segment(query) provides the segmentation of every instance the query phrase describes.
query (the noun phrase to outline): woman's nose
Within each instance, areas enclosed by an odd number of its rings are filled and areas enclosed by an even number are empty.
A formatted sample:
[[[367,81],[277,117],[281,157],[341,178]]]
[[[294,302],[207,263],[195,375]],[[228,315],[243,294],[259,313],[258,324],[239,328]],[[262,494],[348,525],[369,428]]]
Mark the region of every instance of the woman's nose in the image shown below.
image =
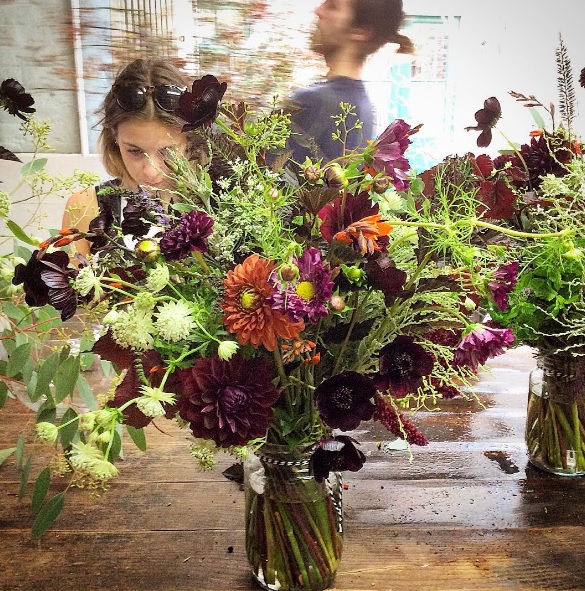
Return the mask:
[[[149,183],[154,185],[162,180],[163,176],[164,164],[160,158],[145,157],[143,165],[143,176]]]

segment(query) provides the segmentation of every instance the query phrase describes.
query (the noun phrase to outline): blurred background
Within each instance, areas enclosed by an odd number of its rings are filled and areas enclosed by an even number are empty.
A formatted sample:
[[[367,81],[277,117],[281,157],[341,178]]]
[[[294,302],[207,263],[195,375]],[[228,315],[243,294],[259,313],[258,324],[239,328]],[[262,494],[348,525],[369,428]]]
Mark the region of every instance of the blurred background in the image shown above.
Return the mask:
[[[75,169],[93,171],[107,179],[95,150],[98,132],[96,111],[118,68],[138,56],[153,55],[172,58],[194,78],[210,73],[229,83],[224,100],[236,102],[242,99],[257,107],[270,105],[275,97],[285,97],[294,88],[316,80],[324,73],[324,63],[307,48],[317,0],[43,0],[0,0],[0,79],[16,78],[36,100],[37,118],[51,123],[49,171],[67,173]],[[368,60],[365,77],[375,103],[378,134],[395,118],[403,118],[412,125],[424,124],[407,154],[413,167],[421,172],[450,154],[469,152],[497,154],[498,149],[506,148],[505,139],[496,131],[492,145],[485,151],[476,147],[477,133],[463,130],[474,123],[474,114],[491,95],[501,101],[503,116],[498,126],[513,142],[524,143],[534,125],[530,112],[508,95],[511,90],[534,95],[545,104],[557,101],[555,50],[561,34],[573,67],[577,101],[585,102],[585,90],[578,86],[579,73],[585,65],[585,48],[579,15],[582,0],[567,0],[560,5],[540,0],[491,0],[485,3],[466,0],[404,0],[408,20],[406,30],[418,47],[416,56],[400,56],[388,45]],[[24,156],[32,149],[19,131],[19,119],[3,116],[0,122],[0,144]],[[7,191],[18,178],[18,164],[0,160],[0,177]],[[56,199],[53,209],[48,201],[49,226],[59,221],[64,201]],[[583,115],[578,113],[577,123],[582,130]]]

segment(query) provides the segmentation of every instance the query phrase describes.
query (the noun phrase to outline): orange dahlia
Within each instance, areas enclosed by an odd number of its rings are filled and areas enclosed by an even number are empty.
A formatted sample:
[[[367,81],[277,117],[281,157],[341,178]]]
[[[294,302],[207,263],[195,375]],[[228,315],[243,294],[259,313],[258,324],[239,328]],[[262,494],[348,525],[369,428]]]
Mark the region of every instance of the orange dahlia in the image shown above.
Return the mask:
[[[226,288],[222,309],[225,313],[223,321],[229,332],[236,334],[241,345],[249,343],[257,347],[261,344],[269,351],[276,350],[278,337],[288,340],[297,339],[300,331],[304,328],[304,321],[291,321],[287,315],[273,309],[271,305],[274,288],[269,279],[274,267],[274,263],[268,260],[260,258],[256,253],[248,257],[227,274],[224,284]]]

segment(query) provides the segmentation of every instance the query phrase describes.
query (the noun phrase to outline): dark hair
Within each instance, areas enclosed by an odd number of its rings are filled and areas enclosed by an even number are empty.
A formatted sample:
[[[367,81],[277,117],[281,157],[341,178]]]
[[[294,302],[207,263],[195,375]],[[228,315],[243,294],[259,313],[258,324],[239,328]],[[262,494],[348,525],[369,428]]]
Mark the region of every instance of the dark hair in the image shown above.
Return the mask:
[[[111,88],[105,97],[99,112],[103,114],[100,123],[102,127],[99,138],[99,143],[104,166],[107,172],[115,178],[124,179],[127,174],[116,140],[116,131],[119,125],[125,121],[138,119],[148,121],[156,120],[174,127],[181,129],[185,122],[173,113],[167,112],[157,107],[151,96],[148,96],[144,106],[136,111],[124,111],[118,104]],[[153,58],[140,58],[123,67],[116,77],[113,85],[147,87],[145,86],[169,84],[188,87],[189,83],[184,74],[170,61]]]
[[[354,17],[353,26],[368,29],[372,35],[365,48],[368,54],[372,53],[387,43],[395,43],[399,45],[397,52],[405,54],[413,54],[415,49],[412,40],[399,32],[405,21],[405,17],[402,0],[353,0]]]

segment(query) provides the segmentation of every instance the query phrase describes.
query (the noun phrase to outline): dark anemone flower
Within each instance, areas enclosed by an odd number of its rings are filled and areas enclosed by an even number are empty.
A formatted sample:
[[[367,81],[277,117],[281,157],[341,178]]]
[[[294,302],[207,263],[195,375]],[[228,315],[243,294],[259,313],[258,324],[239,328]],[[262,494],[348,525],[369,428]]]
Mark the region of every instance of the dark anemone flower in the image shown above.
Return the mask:
[[[113,226],[116,220],[112,208],[109,204],[105,203],[100,208],[100,213],[89,222],[88,234],[86,235],[86,239],[90,244],[90,252],[95,253],[112,244],[112,240],[114,239],[116,234]]]
[[[345,471],[345,470],[356,472],[362,468],[366,460],[365,455],[356,446],[356,442],[352,437],[341,435],[325,440],[319,441],[312,446],[313,452],[309,461],[309,471],[314,477],[317,482],[321,482],[328,477],[330,472]]]
[[[465,334],[462,340],[456,348],[454,359],[454,364],[460,366],[466,365],[475,370],[489,359],[504,353],[504,348],[508,347],[513,344],[515,338],[511,329],[501,329],[489,327],[479,324],[473,324]]]
[[[509,264],[500,266],[494,273],[493,280],[488,282],[488,286],[492,297],[496,306],[502,310],[508,309],[508,295],[514,288],[518,280],[518,276],[519,262],[513,262]]]
[[[339,429],[343,431],[349,431],[358,427],[361,421],[371,419],[375,408],[372,399],[376,392],[375,385],[371,379],[359,373],[352,371],[345,371],[322,382],[316,389],[314,394],[317,408],[324,423],[333,429]]]
[[[382,348],[379,355],[379,370],[374,379],[377,388],[381,391],[389,391],[395,397],[400,398],[405,396],[409,393],[414,392],[423,384],[423,377],[431,373],[435,361],[432,355],[420,345],[414,342],[414,338],[406,335],[399,335],[390,343]]]
[[[69,255],[64,251],[57,251],[50,253],[45,253],[39,258],[40,250],[35,250],[26,265],[20,264],[16,266],[12,284],[17,285],[23,284],[26,303],[31,306],[42,306],[49,304],[61,312],[61,317],[64,321],[74,316],[77,306],[77,295],[69,281],[76,276],[77,270],[69,266]]]
[[[481,132],[478,137],[476,146],[484,148],[489,146],[492,140],[492,129],[497,123],[501,116],[501,106],[499,100],[495,97],[490,97],[484,101],[484,105],[482,109],[475,112],[475,119],[478,125],[465,127],[465,131],[476,130]]]
[[[211,125],[218,115],[220,103],[224,95],[227,88],[227,82],[220,83],[216,77],[212,75],[206,75],[201,78],[194,81],[191,92],[185,92],[181,95],[178,107],[174,113],[183,119],[187,122],[181,130],[184,132],[193,130],[205,125]]]
[[[295,322],[303,318],[315,324],[319,319],[328,315],[326,304],[332,294],[334,283],[331,278],[331,273],[324,266],[321,260],[320,250],[313,248],[308,248],[299,259],[294,258],[293,263],[298,269],[298,276],[297,280],[285,283],[278,281],[277,273],[272,272],[271,281],[275,286],[275,290],[272,296],[272,304],[274,308],[286,314]]]
[[[412,290],[404,290],[403,288],[407,278],[407,273],[397,268],[393,260],[386,255],[381,254],[377,256],[370,258],[364,267],[365,272],[370,286],[383,292],[387,303],[394,297],[408,297],[413,294]]]
[[[407,190],[409,185],[408,174],[410,167],[409,161],[405,158],[404,154],[411,142],[409,136],[417,132],[420,128],[420,126],[413,128],[402,119],[395,119],[390,124],[374,142],[368,148],[365,154],[371,154],[372,160],[371,166],[378,173],[383,172],[391,179],[394,186],[397,190]]]
[[[212,234],[213,219],[204,212],[193,210],[183,215],[179,220],[178,224],[164,232],[159,244],[162,253],[167,260],[180,260],[186,257],[193,251],[206,252],[208,237]]]
[[[272,406],[279,397],[279,391],[273,384],[274,375],[268,363],[260,358],[246,359],[236,354],[228,361],[223,361],[216,355],[206,358],[199,358],[192,367],[180,371],[179,375],[182,385],[182,392],[178,404],[180,417],[189,423],[194,436],[206,439],[212,439],[218,446],[225,447],[247,444],[250,440],[264,436],[273,418]]]
[[[318,214],[322,221],[320,229],[322,237],[329,243],[336,239],[353,245],[358,252],[372,254],[377,250],[382,250],[389,244],[387,235],[392,229],[391,225],[380,220],[378,204],[373,204],[367,192],[362,192],[357,195],[347,194],[344,199],[340,197],[329,203],[320,210]]]
[[[30,114],[36,111],[32,106],[35,102],[32,96],[28,93],[26,93],[24,88],[19,82],[12,78],[4,80],[0,86],[0,107],[23,120],[27,121],[27,117],[24,113]]]

